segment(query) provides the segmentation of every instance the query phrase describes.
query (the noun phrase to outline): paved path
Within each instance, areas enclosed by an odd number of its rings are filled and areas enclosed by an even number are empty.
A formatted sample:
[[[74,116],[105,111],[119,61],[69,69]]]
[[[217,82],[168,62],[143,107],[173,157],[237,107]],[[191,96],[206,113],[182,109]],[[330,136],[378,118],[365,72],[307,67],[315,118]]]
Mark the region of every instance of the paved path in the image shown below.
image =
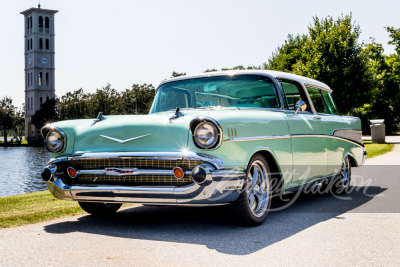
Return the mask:
[[[104,219],[97,219],[87,215],[71,217],[17,228],[0,230],[0,266],[155,266],[250,266],[286,266],[357,265],[400,266],[400,165],[381,165],[400,160],[400,145],[396,145],[396,151],[371,159],[367,159],[365,167],[353,169],[353,181],[356,186],[349,199],[342,199],[326,194],[303,194],[289,208],[271,213],[263,225],[253,228],[240,227],[229,224],[223,208],[148,207],[142,206],[125,209],[117,213],[114,218]],[[273,208],[279,209],[283,203],[276,203]]]

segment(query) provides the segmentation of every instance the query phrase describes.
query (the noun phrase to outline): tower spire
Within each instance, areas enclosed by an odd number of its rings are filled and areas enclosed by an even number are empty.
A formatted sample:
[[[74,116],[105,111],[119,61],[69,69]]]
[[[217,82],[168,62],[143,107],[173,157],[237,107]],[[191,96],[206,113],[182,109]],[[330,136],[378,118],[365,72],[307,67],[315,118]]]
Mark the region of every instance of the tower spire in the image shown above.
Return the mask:
[[[38,7],[40,10],[41,7],[40,0],[39,1]]]

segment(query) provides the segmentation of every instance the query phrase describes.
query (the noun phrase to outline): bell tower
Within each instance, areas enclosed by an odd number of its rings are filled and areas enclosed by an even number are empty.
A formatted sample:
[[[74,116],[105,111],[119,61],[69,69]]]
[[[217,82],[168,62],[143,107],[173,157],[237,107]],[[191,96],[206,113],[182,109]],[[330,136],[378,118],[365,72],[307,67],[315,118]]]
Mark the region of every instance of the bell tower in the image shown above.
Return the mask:
[[[42,9],[39,4],[38,8],[31,8],[22,12],[24,16],[24,22],[25,34],[24,36],[25,48],[25,134],[26,139],[35,139],[40,137],[40,129],[36,129],[34,125],[31,123],[31,119],[35,112],[40,109],[41,104],[44,104],[47,100],[55,97],[55,45],[54,16],[58,11],[56,10]]]

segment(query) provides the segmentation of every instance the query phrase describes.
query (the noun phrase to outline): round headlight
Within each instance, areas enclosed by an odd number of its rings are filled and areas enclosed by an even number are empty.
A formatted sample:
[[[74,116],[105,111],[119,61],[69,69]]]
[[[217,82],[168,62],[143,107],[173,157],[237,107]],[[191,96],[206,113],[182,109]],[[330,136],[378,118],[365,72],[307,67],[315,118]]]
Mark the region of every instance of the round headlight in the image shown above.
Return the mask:
[[[46,145],[49,151],[55,153],[59,152],[63,149],[64,145],[64,139],[60,132],[53,130],[48,133],[46,139]]]
[[[214,147],[217,143],[219,138],[218,133],[218,131],[215,125],[209,122],[205,121],[200,123],[196,126],[196,127],[194,131],[194,139],[198,146],[199,146],[206,149]]]

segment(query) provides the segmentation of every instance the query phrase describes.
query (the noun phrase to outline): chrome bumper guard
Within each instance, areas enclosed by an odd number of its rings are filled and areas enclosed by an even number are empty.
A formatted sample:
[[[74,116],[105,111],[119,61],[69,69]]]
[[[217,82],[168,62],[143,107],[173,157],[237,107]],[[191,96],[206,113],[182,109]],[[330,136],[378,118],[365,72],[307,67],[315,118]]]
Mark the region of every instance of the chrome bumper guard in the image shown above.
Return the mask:
[[[206,163],[201,165],[207,172],[205,181],[201,183],[194,183],[184,186],[126,186],[104,185],[73,185],[71,186],[64,184],[62,180],[55,177],[46,182],[49,189],[53,196],[59,199],[68,200],[93,202],[122,203],[134,203],[160,205],[190,205],[197,206],[217,205],[224,204],[235,201],[239,196],[243,186],[245,175],[244,171],[230,170],[226,170],[224,166],[220,160],[191,153],[179,154],[173,153],[173,158],[200,158]],[[171,153],[159,154],[147,153],[146,155],[135,153],[121,153],[117,154],[109,153],[105,154],[85,154],[80,157],[86,157],[91,156],[100,158],[103,157],[133,157],[153,157],[169,159]],[[57,159],[52,159],[49,164],[55,163]],[[67,160],[72,157],[65,157],[59,160]],[[54,168],[51,164],[48,168]],[[77,155],[72,158],[76,159]]]

